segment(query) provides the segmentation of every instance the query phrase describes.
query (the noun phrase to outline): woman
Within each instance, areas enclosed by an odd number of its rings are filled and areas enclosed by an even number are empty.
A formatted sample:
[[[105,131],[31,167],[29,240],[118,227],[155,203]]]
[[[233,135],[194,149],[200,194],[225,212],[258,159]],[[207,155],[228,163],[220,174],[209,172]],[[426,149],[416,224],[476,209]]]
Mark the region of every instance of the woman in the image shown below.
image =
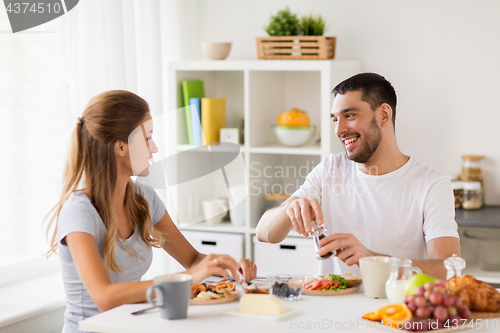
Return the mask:
[[[217,275],[228,277],[229,270],[234,278],[240,268],[246,280],[252,280],[256,274],[256,267],[250,260],[242,258],[238,263],[227,255],[204,255],[194,249],[173,223],[164,205],[151,187],[133,182],[130,177],[134,175],[148,175],[149,160],[158,150],[152,138],[153,127],[148,105],[142,98],[128,91],[109,91],[94,97],[88,104],[73,133],[70,153],[64,176],[63,194],[58,204],[54,207],[49,225],[57,223],[52,237],[50,255],[59,247],[67,302],[63,332],[77,332],[78,321],[123,304],[144,302],[146,289],[154,282],[140,280],[151,264],[153,247],[161,247],[187,269],[184,273],[193,275],[193,284],[199,283],[208,276]]]

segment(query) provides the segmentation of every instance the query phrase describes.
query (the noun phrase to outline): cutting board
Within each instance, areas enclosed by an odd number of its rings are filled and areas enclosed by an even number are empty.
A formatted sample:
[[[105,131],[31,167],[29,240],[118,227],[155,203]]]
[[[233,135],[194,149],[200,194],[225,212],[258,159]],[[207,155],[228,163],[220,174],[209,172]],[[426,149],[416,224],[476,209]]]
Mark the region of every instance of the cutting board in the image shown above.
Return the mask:
[[[472,311],[471,316],[467,322],[463,325],[463,321],[458,322],[457,328],[452,327],[455,325],[450,324],[450,328],[433,329],[423,332],[439,333],[459,331],[469,330],[483,328],[500,328],[500,312],[484,312]],[[400,333],[409,331],[389,327],[385,326],[379,324],[377,327],[375,323],[370,327],[381,329],[385,331],[398,332]],[[477,322],[478,319],[481,319],[481,322]],[[368,323],[369,328],[370,323]]]

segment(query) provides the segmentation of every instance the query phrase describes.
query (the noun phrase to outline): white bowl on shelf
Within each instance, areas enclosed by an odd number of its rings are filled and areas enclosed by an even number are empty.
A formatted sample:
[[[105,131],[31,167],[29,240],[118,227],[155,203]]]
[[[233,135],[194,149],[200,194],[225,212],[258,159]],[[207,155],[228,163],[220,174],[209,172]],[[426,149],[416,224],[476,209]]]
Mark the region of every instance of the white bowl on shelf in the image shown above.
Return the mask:
[[[286,146],[295,147],[303,145],[307,143],[314,135],[316,131],[316,125],[306,126],[284,126],[272,125],[273,131],[279,142]]]
[[[230,52],[232,44],[231,42],[201,42],[201,45],[202,51],[205,57],[211,60],[222,60],[226,59]]]

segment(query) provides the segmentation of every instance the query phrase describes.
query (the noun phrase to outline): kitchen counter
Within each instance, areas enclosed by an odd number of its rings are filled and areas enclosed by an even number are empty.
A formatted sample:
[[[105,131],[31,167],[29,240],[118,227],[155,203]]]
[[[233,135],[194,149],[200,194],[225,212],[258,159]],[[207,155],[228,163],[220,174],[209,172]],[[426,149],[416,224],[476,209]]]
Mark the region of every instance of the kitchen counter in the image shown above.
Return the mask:
[[[156,309],[142,315],[134,316],[129,313],[151,306],[147,304],[131,304],[118,307],[82,321],[78,324],[80,330],[102,333],[118,333],[189,332],[217,333],[226,332],[236,332],[241,333],[260,332],[331,332],[391,332],[381,328],[381,324],[369,322],[361,319],[362,315],[375,310],[390,302],[386,299],[370,299],[365,297],[362,290],[355,293],[338,296],[302,296],[300,300],[285,302],[285,308],[290,308],[298,312],[297,316],[279,321],[271,320],[261,316],[249,318],[227,315],[223,313],[240,307],[238,302],[214,305],[195,305],[189,307],[187,319],[177,320],[164,320]],[[486,320],[482,319],[482,328],[472,330],[482,332],[497,332],[500,324],[500,318],[488,319],[489,329],[486,329]],[[405,332],[398,330],[393,330],[393,332]]]
[[[478,210],[471,210],[457,209],[455,218],[457,223],[459,226],[474,227],[493,227],[500,228],[500,206],[485,206]]]

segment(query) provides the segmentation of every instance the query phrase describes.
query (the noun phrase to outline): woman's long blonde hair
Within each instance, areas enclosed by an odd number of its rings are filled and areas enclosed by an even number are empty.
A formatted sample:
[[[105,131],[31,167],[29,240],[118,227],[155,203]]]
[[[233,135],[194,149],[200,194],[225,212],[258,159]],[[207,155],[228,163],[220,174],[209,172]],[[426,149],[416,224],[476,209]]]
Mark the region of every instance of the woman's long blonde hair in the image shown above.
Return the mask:
[[[149,110],[147,102],[138,96],[128,91],[116,90],[99,94],[90,100],[76,126],[72,134],[70,152],[65,169],[63,180],[63,189],[61,197],[58,203],[49,213],[46,219],[50,218],[47,230],[47,234],[54,227],[49,249],[47,256],[55,252],[58,246],[57,223],[62,206],[73,192],[82,191],[87,195],[102,219],[107,230],[103,246],[103,254],[106,267],[111,270],[122,272],[115,260],[115,247],[117,240],[127,252],[140,258],[130,246],[124,246],[123,241],[119,238],[117,218],[114,209],[113,195],[117,178],[117,163],[115,155],[115,144],[118,140],[127,143],[129,136],[136,127],[140,125]],[[163,235],[153,227],[149,204],[141,195],[136,192],[134,183],[130,179],[127,185],[124,203],[135,232],[139,226],[142,238],[147,245],[159,248],[163,240]]]

